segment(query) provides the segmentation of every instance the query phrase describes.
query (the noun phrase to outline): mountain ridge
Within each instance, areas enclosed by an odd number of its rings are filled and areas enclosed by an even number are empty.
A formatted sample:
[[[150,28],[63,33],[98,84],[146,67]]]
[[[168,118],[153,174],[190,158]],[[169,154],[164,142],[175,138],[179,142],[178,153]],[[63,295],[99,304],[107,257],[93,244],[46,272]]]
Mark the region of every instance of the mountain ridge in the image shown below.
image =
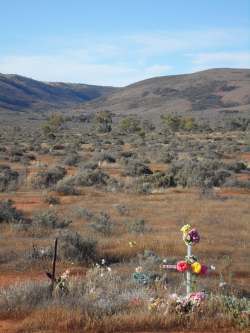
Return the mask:
[[[72,106],[79,103],[103,96],[108,93],[117,89],[113,87],[91,85],[74,83],[54,82],[46,82],[40,81],[14,74],[0,74],[0,109],[12,111],[38,110],[46,108]]]
[[[118,88],[114,87],[90,85],[78,83],[46,82],[39,81],[13,74],[0,74],[0,110],[9,111],[48,111],[52,109],[70,109],[70,112],[94,112],[104,110],[108,110],[119,116],[132,114],[141,115],[151,118],[156,117],[165,112],[203,114],[215,115],[221,113],[240,112],[246,114],[250,109],[250,69],[215,68],[194,73],[156,77],[133,83],[127,86]]]
[[[212,69],[189,74],[158,77],[140,81],[120,89],[102,98],[97,101],[93,100],[82,105],[82,109],[85,111],[106,109],[118,115],[131,114],[143,115],[152,118],[165,112],[180,113],[191,113],[195,114],[202,113],[216,114],[222,111],[225,112],[241,112],[250,110],[250,69],[226,69]]]

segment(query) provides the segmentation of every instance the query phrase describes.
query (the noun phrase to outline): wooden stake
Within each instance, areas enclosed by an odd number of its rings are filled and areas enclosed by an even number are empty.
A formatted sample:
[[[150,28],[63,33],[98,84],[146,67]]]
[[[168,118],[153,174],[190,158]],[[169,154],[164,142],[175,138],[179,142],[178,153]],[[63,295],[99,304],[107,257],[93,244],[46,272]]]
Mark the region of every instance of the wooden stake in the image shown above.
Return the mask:
[[[57,256],[57,246],[58,240],[57,238],[55,239],[54,250],[53,264],[52,271],[52,277],[51,288],[51,292],[53,292],[55,279],[56,264]]]

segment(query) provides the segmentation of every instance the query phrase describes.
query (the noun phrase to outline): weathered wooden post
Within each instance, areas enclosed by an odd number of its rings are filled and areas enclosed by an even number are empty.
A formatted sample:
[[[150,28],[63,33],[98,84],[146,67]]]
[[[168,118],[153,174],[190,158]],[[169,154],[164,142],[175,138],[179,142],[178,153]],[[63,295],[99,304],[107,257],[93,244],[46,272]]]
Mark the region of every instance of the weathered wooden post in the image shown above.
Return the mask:
[[[57,248],[58,240],[57,238],[55,239],[54,248],[53,264],[52,269],[52,277],[51,281],[52,279],[51,286],[51,293],[53,293],[54,288],[55,276],[56,268],[57,252]]]

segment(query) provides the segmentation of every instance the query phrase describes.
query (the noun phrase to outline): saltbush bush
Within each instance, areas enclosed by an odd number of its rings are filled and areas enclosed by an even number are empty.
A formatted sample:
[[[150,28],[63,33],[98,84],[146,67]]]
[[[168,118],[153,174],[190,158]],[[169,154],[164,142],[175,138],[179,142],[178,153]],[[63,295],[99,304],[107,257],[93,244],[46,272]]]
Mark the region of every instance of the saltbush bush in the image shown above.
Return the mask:
[[[90,221],[93,218],[94,214],[93,212],[86,208],[82,207],[75,207],[72,212],[76,218],[82,218],[88,220],[86,221]]]
[[[116,161],[115,157],[112,155],[108,153],[102,153],[100,154],[96,154],[94,157],[94,159],[100,161],[100,162],[115,163]]]
[[[49,195],[49,194],[44,197],[44,202],[51,205],[56,205],[60,204],[60,198],[56,197],[57,196]]]
[[[60,180],[59,180],[55,187],[55,190],[59,193],[65,195],[78,195],[80,194],[79,190],[75,188],[75,177],[73,176],[69,176],[64,178]]]
[[[0,192],[4,192],[8,190],[15,190],[17,186],[18,182],[19,174],[17,171],[13,171],[9,166],[5,165],[0,165]]]
[[[107,182],[109,178],[110,178],[108,174],[105,173],[100,170],[93,170],[95,171],[89,170],[82,170],[76,177],[76,184],[80,186],[86,186],[103,185],[107,185]]]
[[[39,189],[52,187],[53,186],[66,175],[66,171],[65,168],[58,166],[54,166],[56,167],[51,168],[46,171],[40,171],[32,180],[32,184],[34,188],[39,188]]]
[[[128,231],[132,233],[144,233],[146,230],[146,224],[144,219],[137,219],[128,223]]]
[[[81,236],[81,235],[77,233],[68,232],[64,235],[63,235],[60,241],[60,253],[64,259],[71,260],[71,261],[84,262],[89,263],[95,260],[97,256],[97,242],[94,240],[89,238],[85,238]]]
[[[113,230],[113,223],[110,216],[106,213],[105,212],[101,212],[97,215],[96,215],[92,218],[92,222],[90,225],[91,228],[95,231],[107,236],[111,235],[111,234]]]
[[[33,225],[34,225],[41,228],[49,228],[53,229],[60,228],[65,228],[69,226],[72,222],[72,221],[67,218],[60,216],[55,210],[51,209],[36,213],[33,217],[33,221],[32,219]]]
[[[67,154],[67,155],[64,160],[64,162],[63,160],[64,165],[69,166],[77,166],[80,160],[80,155],[75,152],[74,152]]]
[[[40,283],[36,281],[37,282],[28,282],[21,284],[14,284],[5,289],[0,287],[0,309],[1,315],[6,315],[15,313],[19,314],[22,312],[30,311],[42,306],[43,305],[47,304],[51,296],[50,286],[48,282],[45,283],[43,282]]]
[[[5,200],[7,201],[0,201],[0,223],[6,222],[7,223],[14,223],[25,222],[26,220],[24,216],[22,211],[16,209],[13,205],[14,204],[13,201],[9,200]]]
[[[143,163],[139,161],[130,161],[125,167],[123,173],[126,176],[134,176],[132,177],[144,175],[149,175],[153,173],[148,166]]]
[[[192,160],[187,159],[183,160],[174,161],[171,165],[168,174],[173,177],[175,185],[179,185],[185,187],[196,186],[200,187],[205,186],[207,187],[220,186],[225,182],[226,178],[232,174],[230,172],[224,169],[224,165],[220,162],[215,160]]]

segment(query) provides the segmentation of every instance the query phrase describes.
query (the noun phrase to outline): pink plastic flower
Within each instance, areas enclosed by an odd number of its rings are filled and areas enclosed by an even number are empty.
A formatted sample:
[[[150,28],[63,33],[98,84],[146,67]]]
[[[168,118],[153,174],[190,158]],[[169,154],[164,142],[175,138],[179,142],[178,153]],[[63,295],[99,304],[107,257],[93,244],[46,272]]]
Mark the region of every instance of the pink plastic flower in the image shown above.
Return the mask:
[[[200,274],[202,275],[206,275],[208,272],[208,267],[206,265],[202,265],[201,268]]]
[[[189,268],[189,264],[185,261],[179,261],[176,266],[176,269],[180,272],[184,272],[188,270]]]
[[[189,299],[195,302],[199,303],[204,300],[205,300],[206,295],[205,294],[204,292],[193,292],[195,293],[191,293],[189,296]]]

